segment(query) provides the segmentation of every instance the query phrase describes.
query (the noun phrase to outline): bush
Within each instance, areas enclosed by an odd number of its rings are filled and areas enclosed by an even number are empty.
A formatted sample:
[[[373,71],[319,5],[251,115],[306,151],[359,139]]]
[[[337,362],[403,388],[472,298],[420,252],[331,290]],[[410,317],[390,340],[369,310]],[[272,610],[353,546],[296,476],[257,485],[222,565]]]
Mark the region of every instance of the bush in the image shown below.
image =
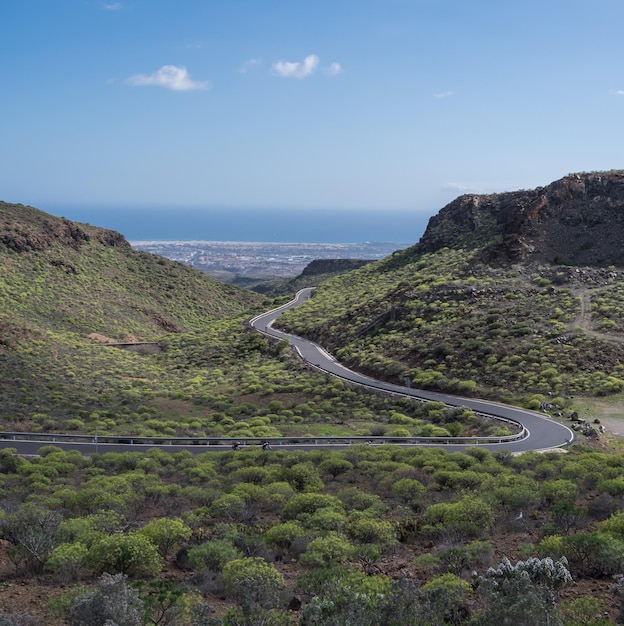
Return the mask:
[[[333,496],[322,494],[310,493],[308,494],[300,494],[291,499],[285,506],[283,511],[285,519],[306,519],[320,509],[326,508],[340,512],[345,512],[341,501]]]
[[[512,624],[522,626],[533,626],[537,624],[562,625],[562,620],[555,607],[558,591],[572,580],[566,560],[562,559],[556,562],[549,558],[540,559],[531,558],[526,561],[520,561],[513,565],[505,557],[498,567],[488,569],[485,575],[475,581],[479,593],[485,598],[485,608],[476,616],[475,624],[486,626],[498,626],[502,624]]]
[[[432,505],[425,510],[424,519],[425,523],[429,525],[431,530],[438,531],[453,530],[467,536],[478,536],[491,527],[494,519],[491,507],[479,498],[466,496],[454,503],[441,503]]]
[[[309,543],[305,552],[301,555],[300,560],[302,564],[314,567],[324,567],[341,563],[345,561],[351,552],[351,546],[345,536],[340,533],[334,532],[329,532],[326,536],[316,538]]]
[[[339,475],[353,469],[353,464],[344,459],[333,457],[320,463],[319,468],[321,471],[331,475],[334,480]]]
[[[598,530],[601,532],[610,534],[619,539],[624,539],[624,512],[620,511],[612,515],[607,519],[598,524]]]
[[[193,531],[179,518],[159,518],[149,522],[137,532],[147,537],[158,549],[161,556],[166,559],[168,553],[182,540],[190,539]]]
[[[67,543],[62,544],[55,548],[49,556],[45,565],[45,569],[55,574],[58,578],[64,582],[68,582],[78,580],[86,566],[88,550],[82,543],[76,542],[71,544]]]
[[[189,565],[196,571],[207,569],[217,572],[221,572],[223,568],[228,562],[242,557],[243,553],[237,548],[228,539],[215,539],[204,543],[199,546],[189,549],[188,554]]]
[[[240,605],[245,614],[249,614],[259,608],[268,609],[276,607],[279,601],[280,593],[284,583],[283,577],[273,565],[258,557],[252,557],[232,560],[223,567],[222,574],[227,596]]]
[[[610,576],[620,573],[624,565],[624,541],[606,533],[579,533],[562,538],[563,549],[570,562],[571,567],[575,574],[582,576]]]
[[[544,482],[540,490],[541,495],[547,503],[551,504],[554,502],[564,500],[574,500],[578,494],[578,487],[573,481],[565,479],[559,479],[555,480],[549,480]]]
[[[143,604],[137,591],[128,585],[123,574],[112,575],[104,573],[97,582],[97,589],[82,596],[76,601],[71,610],[70,621],[70,626],[133,626],[143,626]]]
[[[363,543],[371,543],[378,544],[383,551],[398,545],[395,527],[389,522],[381,520],[363,518],[351,524],[350,533],[357,540]]]
[[[288,551],[296,540],[305,536],[306,532],[300,523],[295,521],[290,521],[272,526],[265,534],[265,540],[267,545],[278,549]]]
[[[471,585],[454,574],[446,573],[426,583],[422,589],[423,593],[422,597],[423,613],[431,618],[425,623],[456,624],[461,618],[461,603],[471,590]]]
[[[324,485],[316,469],[313,464],[308,462],[293,465],[285,470],[285,477],[288,483],[298,492],[315,492],[323,489]]]
[[[582,597],[561,601],[561,610],[567,624],[571,626],[579,625],[586,626],[608,626],[613,623],[603,615],[607,607],[605,601],[598,598],[588,597]]]
[[[107,573],[141,577],[152,577],[159,573],[162,565],[161,558],[155,545],[146,537],[136,532],[127,534],[118,533],[113,535],[104,537],[95,542],[89,551],[87,559],[89,564],[97,574]]]
[[[410,478],[404,478],[395,482],[392,486],[392,490],[396,495],[400,497],[402,501],[414,509],[416,509],[422,505],[422,499],[426,489],[424,485],[418,480]]]

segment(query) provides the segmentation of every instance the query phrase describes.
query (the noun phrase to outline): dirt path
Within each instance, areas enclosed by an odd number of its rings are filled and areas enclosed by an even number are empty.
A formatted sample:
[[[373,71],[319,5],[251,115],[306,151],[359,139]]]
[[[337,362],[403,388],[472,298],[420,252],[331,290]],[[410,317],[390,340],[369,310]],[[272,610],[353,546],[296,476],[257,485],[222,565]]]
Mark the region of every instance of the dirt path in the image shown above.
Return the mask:
[[[593,294],[597,294],[611,287],[603,287],[599,288],[577,288],[571,290],[572,294],[580,299],[580,311],[577,317],[568,324],[569,330],[580,329],[590,336],[606,341],[610,341],[620,343],[624,343],[624,337],[620,334],[609,334],[593,330],[591,316],[591,300]]]

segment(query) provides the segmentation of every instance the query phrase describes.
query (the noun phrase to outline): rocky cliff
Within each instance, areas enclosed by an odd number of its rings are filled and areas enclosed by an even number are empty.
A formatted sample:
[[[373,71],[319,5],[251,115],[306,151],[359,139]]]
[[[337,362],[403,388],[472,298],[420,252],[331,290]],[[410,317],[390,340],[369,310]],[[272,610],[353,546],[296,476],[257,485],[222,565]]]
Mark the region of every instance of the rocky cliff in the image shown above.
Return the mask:
[[[418,254],[437,251],[441,248],[482,248],[481,259],[492,264],[503,262],[539,262],[595,266],[624,265],[624,170],[605,172],[572,174],[541,188],[496,194],[461,196],[445,207],[431,219],[421,240],[412,250]]]

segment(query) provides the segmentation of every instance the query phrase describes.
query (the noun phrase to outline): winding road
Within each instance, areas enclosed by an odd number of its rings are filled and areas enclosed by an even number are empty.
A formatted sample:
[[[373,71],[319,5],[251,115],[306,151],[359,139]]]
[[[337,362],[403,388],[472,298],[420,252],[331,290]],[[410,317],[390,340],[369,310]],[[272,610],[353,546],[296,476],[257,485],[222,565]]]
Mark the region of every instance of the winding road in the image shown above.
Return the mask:
[[[264,334],[275,338],[288,340],[302,359],[318,369],[356,384],[394,394],[410,397],[423,401],[438,401],[454,407],[466,407],[479,414],[505,421],[513,421],[523,428],[522,437],[494,442],[482,443],[486,438],[478,438],[480,447],[492,450],[506,449],[515,452],[560,448],[572,442],[574,438],[573,430],[537,412],[487,401],[409,388],[380,381],[346,368],[318,344],[298,336],[292,335],[273,328],[273,323],[283,312],[304,302],[310,298],[313,288],[307,288],[299,291],[293,300],[273,310],[255,317],[249,322],[253,328]],[[449,440],[448,446],[454,450],[461,450],[476,444],[454,443]],[[434,443],[422,443],[413,445],[445,445],[436,439]],[[465,443],[465,437],[460,440]]]
[[[403,387],[374,379],[346,368],[324,349],[312,341],[274,329],[272,325],[283,312],[304,302],[310,298],[313,288],[307,288],[298,292],[292,301],[252,319],[249,324],[259,332],[274,338],[288,340],[300,357],[306,362],[317,369],[355,384],[395,395],[413,398],[420,401],[438,401],[452,407],[466,407],[478,414],[519,425],[521,434],[504,437],[454,438],[449,437],[437,438],[414,437],[407,440],[383,437],[359,437],[271,438],[273,445],[282,449],[344,448],[353,443],[391,443],[439,447],[460,451],[475,445],[494,451],[504,449],[514,452],[560,448],[572,442],[575,436],[569,428],[537,412],[486,401]],[[173,438],[123,437],[88,435],[44,434],[0,432],[0,448],[15,448],[19,454],[35,455],[42,446],[53,445],[63,449],[79,450],[84,455],[107,452],[135,452],[157,447],[173,453],[184,450],[196,453],[227,450],[232,441],[225,438]],[[262,439],[242,441],[244,447],[259,448]]]

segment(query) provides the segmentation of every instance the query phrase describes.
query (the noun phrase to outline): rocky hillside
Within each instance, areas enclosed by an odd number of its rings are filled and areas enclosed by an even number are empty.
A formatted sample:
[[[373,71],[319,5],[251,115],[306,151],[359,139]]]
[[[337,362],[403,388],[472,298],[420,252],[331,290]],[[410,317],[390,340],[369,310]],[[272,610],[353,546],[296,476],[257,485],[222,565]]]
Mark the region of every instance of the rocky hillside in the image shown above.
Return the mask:
[[[624,214],[624,172],[570,175],[544,188],[485,196],[467,195],[456,199],[432,218],[421,241],[415,246],[320,285],[307,305],[286,314],[280,322],[287,330],[313,338],[355,369],[396,382],[411,381],[415,386],[508,399],[532,396],[561,397],[573,394],[609,394],[624,390]]]
[[[533,262],[590,266],[624,265],[624,179],[624,171],[572,174],[538,189],[486,195],[463,195],[454,200],[431,219],[421,241],[410,249],[409,256],[435,252],[442,248],[482,248],[481,258],[488,263],[513,262]]]
[[[369,260],[353,259],[317,259],[308,264],[301,273],[301,277],[307,277],[321,275],[325,275],[344,272],[353,270],[363,266],[370,262]]]

